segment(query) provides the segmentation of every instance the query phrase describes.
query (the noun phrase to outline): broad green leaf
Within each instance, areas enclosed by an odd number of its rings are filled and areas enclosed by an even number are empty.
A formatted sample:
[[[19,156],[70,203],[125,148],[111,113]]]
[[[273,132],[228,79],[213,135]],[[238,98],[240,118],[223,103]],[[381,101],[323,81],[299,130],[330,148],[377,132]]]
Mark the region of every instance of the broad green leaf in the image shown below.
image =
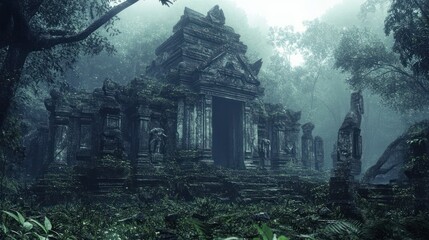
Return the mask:
[[[17,215],[11,212],[7,211],[2,211],[5,213],[16,220],[17,222],[21,222],[20,221]]]
[[[262,228],[258,226],[256,226],[257,230],[259,234],[262,238],[264,240],[271,240],[273,239],[268,239],[265,234]]]
[[[1,224],[1,226],[3,233],[7,234],[8,230],[6,226],[3,224]]]
[[[272,229],[265,224],[263,224],[262,227],[262,229],[265,235],[268,240],[272,240],[274,237],[274,235]]]
[[[288,240],[290,239],[284,236],[280,236],[279,238],[278,236],[278,240]]]
[[[34,233],[34,237],[35,236],[40,240],[47,240],[49,239],[45,237],[38,234],[39,233]]]
[[[46,233],[48,232],[44,226],[39,222],[37,220],[31,219],[29,221],[37,225],[38,226]]]
[[[32,224],[29,222],[25,221],[22,226],[23,226],[24,230],[28,232],[29,231],[33,228],[33,224]]]
[[[44,225],[46,230],[49,231],[52,229],[52,225],[50,221],[46,216],[44,220]]]
[[[25,219],[21,213],[17,212],[16,211],[19,221],[19,223],[23,225],[25,221]]]

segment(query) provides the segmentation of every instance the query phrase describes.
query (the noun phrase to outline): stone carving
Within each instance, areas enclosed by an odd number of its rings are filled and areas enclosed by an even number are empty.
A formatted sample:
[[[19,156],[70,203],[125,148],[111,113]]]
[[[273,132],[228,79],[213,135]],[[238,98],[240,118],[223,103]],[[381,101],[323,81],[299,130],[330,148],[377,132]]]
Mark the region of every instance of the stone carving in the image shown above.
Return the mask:
[[[285,139],[286,137],[285,144],[285,150],[286,154],[293,156],[296,156],[296,140],[295,142],[291,135],[287,134],[286,133]]]
[[[207,14],[207,18],[212,22],[218,24],[224,25],[225,23],[225,18],[224,13],[222,9],[220,9],[218,5],[215,5]]]
[[[103,84],[102,90],[106,96],[114,96],[116,92],[119,87],[119,84],[113,81],[109,78],[106,78]]]
[[[263,168],[264,168],[267,162],[269,161],[271,149],[271,143],[269,139],[263,138],[259,140],[258,149],[260,160],[260,167]]]
[[[150,146],[149,151],[150,149],[150,153],[161,154],[163,153],[165,145],[165,141],[167,137],[164,133],[164,129],[162,128],[153,128],[150,132],[149,142]]]
[[[251,65],[251,69],[255,72],[256,75],[258,75],[263,63],[262,59],[260,59]]]

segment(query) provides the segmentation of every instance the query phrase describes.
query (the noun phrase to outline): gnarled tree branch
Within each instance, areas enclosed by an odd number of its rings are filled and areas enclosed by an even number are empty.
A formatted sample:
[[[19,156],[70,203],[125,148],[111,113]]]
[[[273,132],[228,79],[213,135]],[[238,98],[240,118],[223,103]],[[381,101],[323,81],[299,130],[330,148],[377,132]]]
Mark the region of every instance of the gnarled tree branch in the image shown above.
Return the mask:
[[[81,32],[73,35],[69,35],[58,37],[50,36],[48,37],[44,36],[40,36],[36,44],[35,43],[34,51],[39,51],[44,49],[48,49],[60,44],[71,43],[81,41],[87,38],[90,34],[94,32],[110,20],[119,13],[130,6],[139,1],[140,0],[129,0],[117,5],[111,9]]]

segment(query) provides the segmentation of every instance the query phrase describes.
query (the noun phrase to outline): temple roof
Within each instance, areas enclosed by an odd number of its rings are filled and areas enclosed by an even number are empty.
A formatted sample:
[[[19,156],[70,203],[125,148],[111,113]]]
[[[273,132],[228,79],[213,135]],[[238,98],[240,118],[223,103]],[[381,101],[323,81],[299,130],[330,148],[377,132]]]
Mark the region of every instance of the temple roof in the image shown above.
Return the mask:
[[[242,90],[244,95],[253,95],[255,96],[261,92],[258,88],[260,84],[257,76],[262,64],[262,60],[252,63],[249,62],[246,56],[247,46],[240,41],[240,35],[236,33],[233,28],[225,25],[225,17],[223,11],[216,5],[205,15],[188,8],[185,8],[183,15],[173,29],[173,35],[169,38],[156,49],[156,58],[148,68],[147,71],[148,75],[159,78],[165,78],[180,83],[194,86],[203,84],[207,87],[224,85],[226,87],[231,89]]]

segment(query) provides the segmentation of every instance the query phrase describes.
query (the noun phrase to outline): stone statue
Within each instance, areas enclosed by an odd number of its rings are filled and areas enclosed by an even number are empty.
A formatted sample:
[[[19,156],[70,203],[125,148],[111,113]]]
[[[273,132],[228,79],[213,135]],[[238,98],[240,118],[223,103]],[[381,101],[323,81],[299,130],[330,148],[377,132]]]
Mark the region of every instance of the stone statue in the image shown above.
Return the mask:
[[[271,143],[269,139],[263,138],[259,140],[258,150],[261,161],[260,162],[261,169],[265,167],[265,162],[269,159],[270,155],[271,147]]]
[[[150,131],[149,144],[149,149],[150,153],[154,153],[161,154],[165,145],[165,140],[167,137],[164,133],[164,129],[162,128],[154,128]]]

